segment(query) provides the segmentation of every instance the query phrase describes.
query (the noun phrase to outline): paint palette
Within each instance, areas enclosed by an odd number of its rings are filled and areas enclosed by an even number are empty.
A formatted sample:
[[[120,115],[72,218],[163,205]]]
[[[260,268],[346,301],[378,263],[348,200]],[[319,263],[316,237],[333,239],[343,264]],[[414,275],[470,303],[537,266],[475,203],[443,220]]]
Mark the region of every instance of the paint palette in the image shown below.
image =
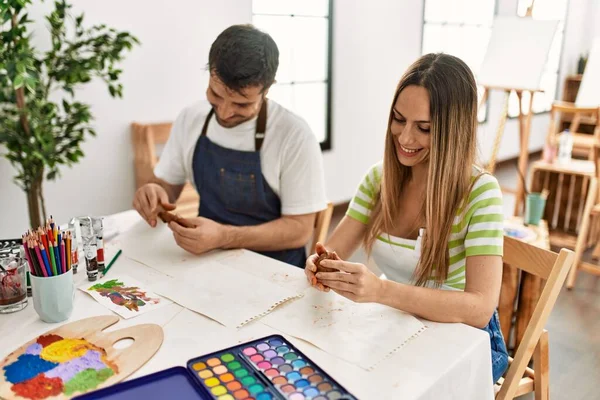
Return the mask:
[[[37,400],[50,399],[57,400],[70,398],[76,395],[112,385],[126,378],[143,365],[157,352],[163,342],[163,332],[160,326],[153,324],[136,325],[108,332],[103,330],[119,322],[118,316],[108,315],[88,318],[68,323],[45,333],[27,342],[0,361],[0,398],[8,400],[37,399]],[[132,338],[135,342],[125,349],[114,348],[114,344],[125,338]]]
[[[281,336],[273,335],[188,361],[188,368],[194,375],[204,390],[217,400],[270,400],[275,399],[306,400],[356,400],[353,396],[314,363]]]

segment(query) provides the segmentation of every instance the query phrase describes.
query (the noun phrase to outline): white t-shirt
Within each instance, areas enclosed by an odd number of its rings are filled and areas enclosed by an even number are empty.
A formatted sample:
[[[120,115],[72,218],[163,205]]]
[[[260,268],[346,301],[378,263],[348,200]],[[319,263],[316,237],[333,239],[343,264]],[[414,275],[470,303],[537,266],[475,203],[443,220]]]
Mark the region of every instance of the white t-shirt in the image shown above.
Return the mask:
[[[312,213],[325,209],[327,204],[325,189],[322,157],[319,144],[307,123],[300,117],[286,109],[274,101],[269,99],[267,103],[267,119],[265,137],[261,150],[261,165],[262,173],[271,189],[279,196],[281,203],[281,214],[286,215],[298,215]],[[195,186],[192,164],[194,151],[204,123],[211,106],[204,100],[188,107],[180,113],[173,125],[169,139],[154,170],[157,177],[171,184],[178,185],[190,181]],[[210,120],[207,130],[207,137],[214,143],[222,147],[243,151],[255,151],[255,141],[256,117],[233,128],[225,128],[218,124],[215,115]]]

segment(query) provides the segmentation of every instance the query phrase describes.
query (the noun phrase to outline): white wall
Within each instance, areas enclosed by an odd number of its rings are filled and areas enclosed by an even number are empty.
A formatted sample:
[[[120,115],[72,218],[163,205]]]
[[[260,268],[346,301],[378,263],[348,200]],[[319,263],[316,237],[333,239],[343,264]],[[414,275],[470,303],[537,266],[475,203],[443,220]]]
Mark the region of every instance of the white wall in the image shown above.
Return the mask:
[[[323,154],[328,194],[333,203],[343,202],[350,199],[368,168],[382,158],[388,117],[392,99],[396,86],[405,69],[420,55],[421,49],[422,2],[409,0],[396,1],[392,0],[379,1],[343,0],[336,3],[334,24],[333,115],[333,150]]]
[[[128,30],[140,38],[142,45],[129,54],[123,66],[124,100],[115,100],[109,97],[103,85],[94,83],[84,88],[78,95],[79,100],[92,103],[98,137],[90,139],[84,145],[86,157],[72,169],[64,169],[61,180],[44,185],[48,209],[59,222],[75,215],[90,214],[99,215],[112,213],[130,208],[134,190],[133,162],[129,126],[132,121],[153,122],[172,120],[184,106],[203,97],[208,75],[204,71],[210,45],[219,32],[230,24],[251,22],[251,0],[153,0],[105,1],[77,0],[75,11],[85,11],[88,23],[104,23],[119,29]],[[335,0],[333,79],[333,149],[323,154],[329,198],[336,203],[349,200],[366,169],[382,157],[387,117],[394,89],[404,70],[421,54],[423,0]],[[13,168],[0,156],[0,237],[16,236],[27,228],[28,221],[25,195],[12,182]],[[571,44],[563,59],[561,86],[565,74],[573,73],[579,53],[589,47],[588,37],[579,31],[598,31],[597,18],[590,18],[587,13],[590,8],[599,13],[598,0],[571,0],[565,47]],[[488,122],[480,127],[480,150],[484,161],[489,150],[490,139],[494,135],[503,95],[493,93]],[[500,154],[501,159],[517,156],[518,152],[517,120],[509,120]],[[540,149],[544,141],[548,120],[547,114],[533,117],[530,150]],[[499,0],[499,14],[515,13],[516,0]],[[51,6],[51,2],[35,5],[30,15],[38,20]],[[37,33],[36,42],[45,43],[45,36]]]
[[[44,187],[47,209],[60,222],[76,215],[103,215],[130,208],[134,191],[133,159],[129,126],[132,121],[156,122],[173,120],[181,109],[204,96],[208,76],[205,70],[210,46],[220,31],[233,24],[251,22],[251,0],[151,0],[102,0],[73,0],[75,13],[85,12],[87,25],[103,23],[115,28],[130,31],[143,43],[127,55],[123,68],[124,99],[112,100],[103,84],[95,81],[81,90],[77,95],[78,100],[92,104],[98,137],[88,139],[84,145],[85,158],[71,169],[63,168],[61,180],[48,183]],[[0,238],[16,236],[28,228],[26,197],[12,182],[14,171],[4,158],[0,158]],[[38,22],[52,7],[52,1],[46,1],[31,8],[30,17]],[[47,36],[41,24],[36,27],[35,43],[47,48]]]

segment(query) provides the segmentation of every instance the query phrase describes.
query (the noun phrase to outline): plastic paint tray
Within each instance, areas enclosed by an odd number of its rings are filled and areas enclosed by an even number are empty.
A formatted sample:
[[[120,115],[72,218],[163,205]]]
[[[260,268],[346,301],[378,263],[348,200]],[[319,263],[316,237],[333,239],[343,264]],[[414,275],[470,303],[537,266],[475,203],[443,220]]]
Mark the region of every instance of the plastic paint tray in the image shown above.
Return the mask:
[[[269,400],[356,400],[356,398],[315,363],[307,357],[285,338],[279,335],[271,335],[189,360],[188,368],[198,383],[213,400],[241,400],[246,399]]]
[[[124,382],[73,398],[91,400],[95,399],[128,400],[138,399],[149,400],[160,400],[167,399],[188,400],[211,399],[210,396],[204,395],[192,376],[185,367],[175,367],[164,370],[132,380]]]

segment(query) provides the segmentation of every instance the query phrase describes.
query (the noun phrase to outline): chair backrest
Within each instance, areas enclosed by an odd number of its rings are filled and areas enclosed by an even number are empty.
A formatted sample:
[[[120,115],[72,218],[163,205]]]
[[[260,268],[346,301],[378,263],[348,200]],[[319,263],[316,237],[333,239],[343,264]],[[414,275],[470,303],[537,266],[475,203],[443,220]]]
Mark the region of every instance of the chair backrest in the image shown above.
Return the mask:
[[[550,123],[548,133],[549,136],[553,135],[556,142],[558,142],[559,128],[558,119],[563,115],[572,115],[569,127],[570,132],[577,133],[583,117],[588,117],[591,121],[595,121],[594,134],[589,136],[600,140],[600,125],[599,121],[600,113],[600,107],[581,107],[577,106],[572,103],[562,102],[556,102],[551,106],[550,117]]]
[[[132,141],[134,152],[134,165],[136,184],[136,189],[151,181],[155,178],[154,171],[158,158],[156,150],[157,146],[164,145],[167,141],[171,131],[172,123],[143,124],[137,123],[132,123],[131,127]],[[194,187],[188,182],[184,187],[180,196],[176,203],[177,207],[175,212],[185,217],[193,217],[198,215],[199,201],[199,197]]]
[[[327,205],[327,208],[317,213],[315,221],[315,227],[313,236],[310,248],[310,254],[315,253],[316,243],[319,242],[324,243],[326,239],[330,224],[332,216],[333,210],[333,203],[329,202]]]
[[[594,143],[593,152],[593,158],[596,170],[596,176],[600,181],[600,140],[596,140]]]
[[[513,399],[517,392],[518,387],[543,331],[545,325],[554,306],[561,289],[574,260],[574,252],[563,248],[558,254],[509,237],[505,237],[503,262],[519,269],[540,277],[546,281],[545,285],[525,332],[522,340],[516,351],[515,357],[506,374],[500,390],[495,399],[504,400]]]
[[[538,168],[535,162],[532,167],[531,182],[530,187],[532,193],[541,193],[544,189],[549,191],[543,216],[548,223],[548,227],[553,233],[553,243],[557,244],[558,232],[564,233],[560,247],[570,247],[574,242],[569,244],[568,236],[576,237],[587,217],[586,208],[590,196],[597,197],[597,181],[594,163],[588,160],[574,160],[565,166],[556,163]]]
[[[131,126],[132,141],[134,152],[134,164],[136,179],[136,189],[147,183],[154,177],[153,170],[158,160],[156,153],[156,146],[165,144],[169,137],[172,125],[172,123],[142,124],[133,122]]]

